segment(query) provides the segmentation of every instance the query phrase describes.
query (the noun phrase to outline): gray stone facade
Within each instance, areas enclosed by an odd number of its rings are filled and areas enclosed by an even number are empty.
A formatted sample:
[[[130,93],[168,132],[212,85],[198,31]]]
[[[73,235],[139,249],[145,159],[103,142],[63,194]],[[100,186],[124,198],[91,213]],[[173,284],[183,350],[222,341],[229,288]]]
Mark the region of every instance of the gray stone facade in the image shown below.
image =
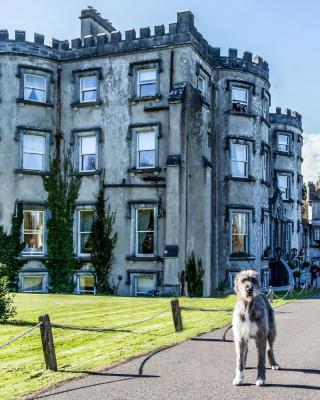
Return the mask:
[[[83,178],[74,221],[74,253],[83,261],[81,270],[75,272],[75,292],[92,291],[90,255],[81,244],[87,233],[85,212],[92,210],[99,187],[101,172],[105,171],[105,192],[113,210],[117,210],[115,228],[119,236],[111,279],[121,295],[135,295],[157,290],[161,293],[177,294],[179,290],[179,276],[192,250],[202,260],[204,268],[204,296],[211,296],[222,281],[232,280],[232,273],[249,266],[262,272],[266,286],[270,276],[269,261],[276,256],[276,249],[280,246],[284,254],[292,247],[301,247],[301,153],[302,139],[301,116],[297,113],[277,108],[276,114],[268,114],[271,100],[268,63],[246,51],[240,58],[235,49],[230,49],[227,56],[220,55],[220,48],[211,47],[194,26],[194,17],[190,11],[178,13],[176,22],[169,25],[169,31],[162,25],[154,27],[154,33],[148,28],[126,31],[124,36],[91,7],[81,12],[81,37],[70,42],[53,39],[51,46],[44,45],[44,36],[35,33],[34,42],[26,42],[24,31],[16,31],[14,39],[9,39],[7,30],[0,30],[0,175],[1,183],[0,206],[0,223],[8,230],[16,199],[21,202],[26,213],[25,218],[38,219],[36,229],[29,220],[22,228],[22,236],[30,242],[21,257],[26,261],[19,275],[19,290],[48,291],[50,280],[43,263],[46,256],[46,221],[49,217],[41,177],[47,172],[49,159],[53,156],[55,134],[57,127],[57,69],[61,71],[61,122],[64,149],[71,148],[75,168]],[[288,187],[285,196],[278,188],[278,175],[288,176]],[[41,161],[41,168],[27,168],[26,163],[35,163]],[[279,143],[279,134],[288,137],[288,148],[282,137]]]

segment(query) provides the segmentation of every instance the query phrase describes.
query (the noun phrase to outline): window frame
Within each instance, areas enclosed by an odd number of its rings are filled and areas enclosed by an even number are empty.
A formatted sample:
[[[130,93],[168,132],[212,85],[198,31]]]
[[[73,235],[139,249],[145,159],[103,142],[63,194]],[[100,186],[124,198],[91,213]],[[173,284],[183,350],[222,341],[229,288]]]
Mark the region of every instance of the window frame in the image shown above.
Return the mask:
[[[36,273],[25,273],[21,274],[21,292],[24,293],[43,293],[45,292],[45,288],[46,278],[45,274],[41,274],[34,272]],[[42,289],[33,291],[34,290],[24,290],[24,279],[26,278],[41,278],[41,283]]]
[[[159,99],[161,96],[161,83],[160,74],[162,71],[162,59],[155,59],[153,60],[139,61],[130,63],[129,67],[129,71],[128,73],[131,78],[131,96],[130,100],[134,102],[142,101],[152,99]],[[151,70],[156,69],[156,87],[155,94],[151,96],[140,96],[139,77],[139,71],[146,70]]]
[[[277,175],[277,188],[281,191],[283,200],[286,201],[290,200],[291,196],[291,177],[289,174],[278,172]],[[279,185],[279,179],[280,175],[282,177],[286,177],[287,179],[288,187],[287,187],[285,192],[285,196],[282,194],[284,193],[281,189]]]
[[[233,141],[232,143],[231,141],[231,158],[230,156],[231,162],[231,177],[234,178],[240,178],[245,179],[249,178],[249,145],[246,143],[238,143]],[[242,161],[234,160],[233,157],[233,147],[235,146],[241,146],[246,148],[246,160]],[[234,163],[238,163],[244,164],[245,170],[245,175],[235,175],[233,171],[233,167]]]
[[[320,241],[320,227],[315,227],[314,230],[314,234],[313,236],[315,241]]]
[[[23,98],[26,102],[27,101],[38,103],[46,103],[47,95],[47,76],[43,74],[39,73],[38,74],[34,73],[26,72],[22,75],[24,76],[24,80],[23,93],[24,93]],[[45,84],[45,88],[43,89],[36,88],[32,87],[27,87],[27,82],[26,84],[27,78],[27,76],[32,76],[43,79]],[[43,96],[44,100],[33,100],[29,98],[26,98],[26,89],[31,89],[40,90],[44,94]]]
[[[78,135],[78,171],[86,173],[87,172],[92,172],[90,173],[97,171],[98,161],[98,143],[97,136],[96,132],[92,131],[88,131]],[[95,139],[95,169],[83,169],[83,156],[86,155],[93,155],[91,154],[82,152],[82,141],[84,138],[88,138],[89,137],[94,137]]]
[[[45,254],[46,245],[45,240],[45,226],[46,222],[45,217],[45,210],[43,209],[25,207],[23,210],[22,232],[22,243],[26,243],[24,239],[26,234],[37,234],[38,230],[32,230],[30,229],[28,233],[25,232],[24,221],[25,219],[24,214],[28,212],[34,212],[41,213],[42,215],[42,245],[42,251],[40,252],[24,251],[26,250],[22,249],[21,256],[25,257],[32,256],[39,257],[43,257]]]
[[[86,294],[90,293],[92,294],[96,294],[95,279],[94,275],[95,274],[87,272],[89,273],[81,273],[77,274],[76,279],[76,293],[79,294]],[[80,287],[80,279],[82,278],[86,278],[88,277],[93,278],[93,290],[81,290]]]
[[[91,230],[90,232],[84,231],[80,231],[81,223],[81,213],[86,212],[91,212],[94,219],[94,208],[92,207],[85,207],[83,208],[78,208],[77,211],[77,253],[78,257],[89,257],[91,256],[91,252],[82,253],[81,250],[81,235],[85,234],[89,234],[93,231]]]
[[[231,86],[231,110],[235,112],[249,113],[249,101],[250,91],[249,87],[246,87],[242,85],[237,85],[236,83],[232,83]],[[236,90],[247,92],[246,93],[246,101],[238,100],[234,100],[233,94],[235,89]],[[240,105],[240,110],[235,110],[235,106],[238,102]]]
[[[271,216],[269,212],[264,212],[263,217],[262,231],[263,241],[263,251],[265,251],[268,247],[269,249],[271,245],[270,228],[270,224]]]
[[[132,294],[132,295],[136,297],[143,296],[147,296],[149,292],[138,292],[137,289],[137,280],[138,278],[149,277],[153,277],[154,288],[151,290],[157,290],[157,286],[158,281],[157,272],[141,272],[137,271],[136,273],[132,273],[130,274],[131,284],[132,290],[131,288]]]
[[[288,154],[290,153],[291,144],[290,141],[290,135],[283,133],[278,133],[277,136],[277,151],[280,152]],[[282,137],[286,137],[287,139],[287,144],[280,144],[279,142],[279,138]],[[287,147],[287,150],[283,150],[279,148],[279,146],[283,146]]]
[[[136,168],[139,169],[153,169],[157,167],[157,140],[156,136],[157,134],[155,129],[154,128],[150,128],[148,129],[143,129],[137,130],[136,135]],[[139,147],[139,135],[145,133],[152,133],[154,137],[154,148],[153,150],[146,150],[148,151],[153,151],[154,153],[154,165],[150,166],[141,166],[140,163],[140,152],[145,151],[147,151],[145,150],[140,150]]]
[[[230,245],[230,255],[232,256],[235,254],[239,253],[243,253],[249,255],[250,253],[250,245],[251,241],[250,237],[251,233],[250,225],[252,218],[250,210],[238,209],[231,209],[230,212],[230,237],[229,241]],[[233,251],[233,243],[232,245],[233,240],[233,236],[235,236],[232,231],[233,221],[233,215],[235,214],[241,214],[246,215],[246,225],[247,233],[240,236],[246,236],[247,240],[246,241],[246,249],[242,251],[236,251],[238,252]]]
[[[38,132],[27,131],[23,131],[22,134],[22,170],[25,171],[34,171],[45,172],[47,169],[47,146],[48,148],[47,142],[47,138],[45,134],[41,134]],[[44,144],[43,153],[31,152],[29,152],[25,151],[25,145],[24,140],[26,136],[39,137],[41,137],[44,141],[43,146]],[[30,154],[41,155],[42,157],[42,169],[30,168],[26,168],[24,164],[25,156],[25,154]]]
[[[155,206],[151,207],[152,206],[139,207],[139,206],[135,208],[135,256],[138,257],[154,257],[156,254],[155,247],[156,249],[155,243],[156,234],[155,236],[156,226],[156,208]],[[153,210],[153,225],[154,223],[153,231],[142,231],[138,231],[138,212],[141,210]],[[147,232],[152,232],[153,234],[153,252],[151,253],[139,253],[139,233],[149,233]]]
[[[269,151],[264,151],[262,154],[261,158],[262,166],[262,180],[265,182],[269,182],[270,178],[270,170],[269,166],[270,160],[270,155]]]
[[[93,67],[89,68],[74,70],[72,72],[72,79],[71,84],[72,82],[74,88],[73,93],[73,100],[71,106],[74,110],[78,110],[79,107],[94,107],[98,108],[102,104],[101,95],[101,86],[100,82],[103,78],[102,71],[102,67]],[[81,97],[82,93],[81,88],[81,79],[84,78],[92,77],[96,77],[96,99],[88,101],[81,101]]]
[[[208,76],[206,72],[205,73],[201,67],[199,67],[199,72],[197,76],[197,88],[203,97],[207,100],[208,100],[209,94],[210,76]],[[203,89],[201,89],[199,83],[201,79],[203,83]]]
[[[80,104],[87,103],[97,102],[98,90],[98,79],[97,74],[91,74],[89,75],[80,75],[79,77],[79,81],[80,99]],[[88,89],[84,89],[82,88],[82,84],[83,80],[88,79],[86,78],[91,78],[94,77],[96,81],[96,86]],[[90,91],[95,91],[95,99],[93,100],[86,100],[88,101],[83,100],[83,93],[87,92]]]
[[[137,93],[136,91],[137,95],[138,98],[151,97],[155,97],[157,94],[157,69],[155,68],[141,68],[137,70],[137,89],[136,87]],[[155,77],[153,81],[145,83],[141,83],[140,74],[146,71],[154,71],[155,75]],[[141,94],[141,86],[148,85],[149,85],[152,84],[154,85],[154,93],[143,96]]]

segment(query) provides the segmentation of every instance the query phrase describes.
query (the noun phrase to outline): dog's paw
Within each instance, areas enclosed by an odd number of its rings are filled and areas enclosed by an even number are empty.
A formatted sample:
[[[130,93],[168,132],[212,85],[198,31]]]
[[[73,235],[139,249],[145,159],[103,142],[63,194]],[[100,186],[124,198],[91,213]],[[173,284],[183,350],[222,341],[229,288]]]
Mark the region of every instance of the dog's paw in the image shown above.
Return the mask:
[[[235,386],[239,386],[242,385],[244,379],[239,377],[235,377],[233,381],[233,385]]]
[[[281,367],[277,364],[273,364],[272,366],[271,364],[271,369],[274,370],[279,370],[280,368]]]
[[[266,379],[264,379],[258,378],[256,381],[256,385],[259,386],[264,386],[266,382]]]

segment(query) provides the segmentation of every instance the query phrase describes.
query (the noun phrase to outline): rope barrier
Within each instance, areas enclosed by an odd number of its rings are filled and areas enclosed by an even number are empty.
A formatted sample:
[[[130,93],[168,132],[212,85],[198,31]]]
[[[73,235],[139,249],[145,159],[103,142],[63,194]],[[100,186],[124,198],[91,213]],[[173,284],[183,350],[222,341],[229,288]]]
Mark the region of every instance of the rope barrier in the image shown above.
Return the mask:
[[[0,349],[10,344],[23,337],[27,335],[37,328],[42,324],[40,323],[38,323],[38,324],[29,329],[23,333],[13,338],[1,345],[0,344]]]
[[[179,307],[181,310],[194,311],[214,312],[231,312],[234,310],[232,309],[211,309],[195,307],[185,306],[179,306]]]
[[[101,332],[114,331],[132,326],[138,325],[156,318],[169,310],[169,306],[167,308],[158,313],[151,316],[142,320],[137,321],[130,323],[127,324],[110,327],[82,327],[70,325],[56,323],[52,322],[51,325],[52,327],[66,329],[83,331],[96,332]]]

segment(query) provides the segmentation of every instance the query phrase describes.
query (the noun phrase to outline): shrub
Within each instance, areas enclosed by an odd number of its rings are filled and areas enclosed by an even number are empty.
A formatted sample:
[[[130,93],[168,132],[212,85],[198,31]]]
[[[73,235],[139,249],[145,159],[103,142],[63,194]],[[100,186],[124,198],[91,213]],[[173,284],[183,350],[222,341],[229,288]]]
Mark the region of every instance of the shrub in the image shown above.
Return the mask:
[[[0,321],[1,323],[6,322],[9,318],[14,316],[16,313],[15,307],[13,305],[12,295],[9,293],[8,286],[8,280],[5,278],[1,278],[0,281]],[[0,264],[0,270],[4,269],[4,264]]]
[[[192,251],[191,255],[188,259],[186,266],[186,278],[188,293],[190,297],[203,297],[203,282],[204,270],[202,264],[202,260],[200,259],[196,262],[194,252]]]
[[[293,274],[294,277],[297,278],[301,276],[301,272],[299,271],[294,271]]]

